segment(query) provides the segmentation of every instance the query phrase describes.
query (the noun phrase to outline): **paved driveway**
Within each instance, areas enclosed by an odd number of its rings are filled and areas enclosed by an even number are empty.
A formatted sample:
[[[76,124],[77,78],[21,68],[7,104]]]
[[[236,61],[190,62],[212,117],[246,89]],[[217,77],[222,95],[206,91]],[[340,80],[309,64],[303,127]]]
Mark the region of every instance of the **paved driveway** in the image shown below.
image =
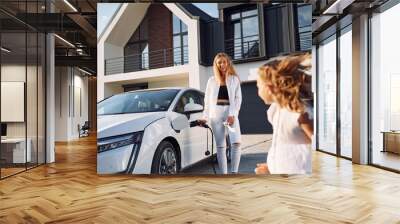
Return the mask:
[[[272,136],[271,134],[258,134],[256,135],[242,135],[242,153],[240,165],[239,169],[239,173],[244,174],[254,174],[254,169],[257,163],[264,163],[266,160],[267,152],[269,148],[271,142]],[[213,162],[218,175],[219,172],[218,165],[215,159],[205,161],[197,164],[183,171],[183,173],[188,174],[213,174],[213,170],[212,166]],[[228,162],[228,172],[230,165]]]

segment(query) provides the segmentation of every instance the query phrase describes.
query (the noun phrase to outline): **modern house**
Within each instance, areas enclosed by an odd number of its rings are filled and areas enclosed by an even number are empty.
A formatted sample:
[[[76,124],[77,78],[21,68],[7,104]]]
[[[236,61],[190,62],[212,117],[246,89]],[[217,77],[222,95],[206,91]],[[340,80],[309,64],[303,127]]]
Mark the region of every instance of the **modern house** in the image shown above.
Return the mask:
[[[213,75],[212,66],[214,56],[219,52],[225,52],[231,56],[242,83],[243,101],[240,117],[243,133],[264,133],[272,131],[266,120],[265,113],[266,107],[257,96],[256,81],[257,68],[270,58],[279,55],[299,51],[311,50],[311,4],[254,4],[218,3],[219,18],[214,18],[190,3],[173,3],[157,4],[141,3],[135,4],[123,3],[98,40],[98,101],[115,94],[136,89],[161,87],[182,86],[194,87],[204,91],[209,77]]]

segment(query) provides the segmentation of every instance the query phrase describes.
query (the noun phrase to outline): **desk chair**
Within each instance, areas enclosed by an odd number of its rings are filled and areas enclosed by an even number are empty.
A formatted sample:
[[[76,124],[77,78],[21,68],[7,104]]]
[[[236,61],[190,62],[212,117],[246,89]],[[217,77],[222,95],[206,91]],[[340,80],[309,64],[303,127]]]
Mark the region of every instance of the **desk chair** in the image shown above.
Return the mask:
[[[79,138],[83,137],[87,137],[89,134],[90,124],[89,126],[89,121],[85,121],[84,125],[81,126],[81,128],[79,124],[78,126]]]

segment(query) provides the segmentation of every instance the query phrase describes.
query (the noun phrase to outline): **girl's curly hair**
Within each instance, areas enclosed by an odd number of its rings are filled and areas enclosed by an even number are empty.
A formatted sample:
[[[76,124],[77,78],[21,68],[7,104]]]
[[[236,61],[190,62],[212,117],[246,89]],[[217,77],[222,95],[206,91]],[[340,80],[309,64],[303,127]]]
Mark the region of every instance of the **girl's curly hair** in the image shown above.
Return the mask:
[[[285,107],[292,111],[302,113],[305,109],[306,103],[304,99],[308,98],[312,98],[311,88],[311,78],[306,71],[310,69],[311,65],[302,65],[304,61],[310,61],[312,56],[308,53],[304,54],[287,56],[283,58],[271,60],[259,68],[259,75],[262,85],[267,85],[278,104],[282,107]]]

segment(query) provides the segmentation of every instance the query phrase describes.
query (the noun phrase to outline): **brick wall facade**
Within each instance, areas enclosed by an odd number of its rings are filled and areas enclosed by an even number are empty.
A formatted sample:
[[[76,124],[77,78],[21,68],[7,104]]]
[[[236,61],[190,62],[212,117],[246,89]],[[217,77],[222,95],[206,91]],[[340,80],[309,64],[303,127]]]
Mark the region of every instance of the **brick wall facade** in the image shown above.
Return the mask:
[[[172,32],[172,13],[164,5],[160,4],[152,4],[149,8],[146,15],[148,18],[148,25],[149,31],[148,35],[149,48],[149,52],[155,52],[149,54],[150,68],[155,68],[160,67],[171,66],[173,62],[172,41],[173,41]]]

